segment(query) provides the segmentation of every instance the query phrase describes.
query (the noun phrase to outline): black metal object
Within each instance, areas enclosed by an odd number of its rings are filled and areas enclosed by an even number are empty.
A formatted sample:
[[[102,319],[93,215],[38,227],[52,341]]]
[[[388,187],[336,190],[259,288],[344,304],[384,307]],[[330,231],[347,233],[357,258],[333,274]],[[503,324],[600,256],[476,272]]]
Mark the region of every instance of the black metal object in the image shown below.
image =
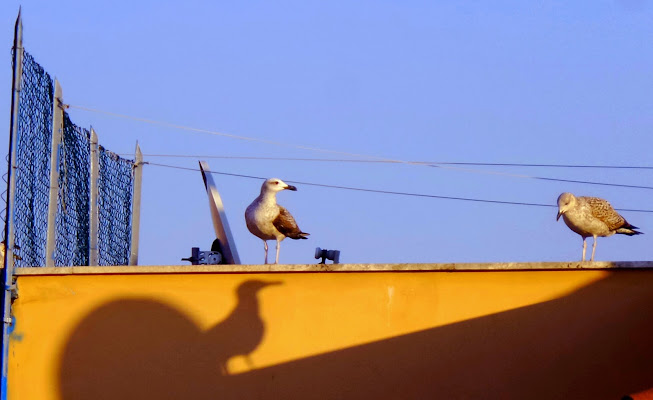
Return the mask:
[[[187,258],[182,258],[181,261],[189,261],[193,265],[210,265],[225,264],[224,260],[222,256],[221,250],[220,243],[217,238],[213,243],[210,251],[202,251],[197,247],[191,248],[191,256]]]
[[[338,250],[328,250],[317,247],[315,251],[315,259],[320,259],[321,257],[321,261],[320,264],[326,264],[326,260],[332,260],[334,264],[338,264],[339,263],[340,251]]]

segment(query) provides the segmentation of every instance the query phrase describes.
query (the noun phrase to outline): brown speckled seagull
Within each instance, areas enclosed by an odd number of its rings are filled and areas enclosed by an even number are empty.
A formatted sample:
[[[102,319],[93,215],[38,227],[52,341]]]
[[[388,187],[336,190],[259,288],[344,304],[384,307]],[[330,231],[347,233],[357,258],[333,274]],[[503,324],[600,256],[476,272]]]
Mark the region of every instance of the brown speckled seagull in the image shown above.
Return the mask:
[[[593,262],[595,253],[598,236],[606,237],[615,234],[624,234],[630,236],[642,234],[634,229],[640,229],[630,224],[618,213],[613,209],[609,202],[601,198],[581,196],[577,197],[570,193],[562,193],[557,200],[559,210],[556,219],[557,220],[562,216],[565,223],[571,230],[579,234],[583,239],[583,246],[582,261],[585,261],[586,251],[586,238],[592,236],[594,240],[591,258]]]
[[[289,185],[277,178],[270,178],[262,184],[260,195],[247,207],[245,214],[246,225],[251,233],[264,241],[265,255],[265,264],[268,264],[268,247],[267,240],[276,240],[276,256],[275,263],[278,264],[279,258],[280,245],[281,241],[287,237],[294,239],[306,239],[309,234],[301,231],[291,214],[283,207],[277,204],[276,199],[277,192],[284,190],[288,190],[297,191],[296,187]]]

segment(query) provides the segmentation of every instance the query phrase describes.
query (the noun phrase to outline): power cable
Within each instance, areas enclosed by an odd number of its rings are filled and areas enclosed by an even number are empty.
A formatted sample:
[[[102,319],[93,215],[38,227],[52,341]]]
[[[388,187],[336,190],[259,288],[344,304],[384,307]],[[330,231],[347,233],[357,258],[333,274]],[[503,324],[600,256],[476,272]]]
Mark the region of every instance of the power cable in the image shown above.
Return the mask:
[[[255,160],[282,161],[328,162],[345,163],[379,163],[402,164],[398,161],[374,160],[350,159],[303,158],[283,157],[240,156],[193,155],[167,154],[144,154],[144,157],[156,157],[169,158],[218,159]],[[607,165],[585,165],[563,164],[540,164],[518,163],[498,163],[476,162],[456,162],[434,161],[408,161],[412,164],[435,165],[452,165],[475,166],[521,167],[561,168],[596,169],[630,169],[653,170],[653,166],[629,166]],[[127,156],[133,156],[133,153],[120,155]]]
[[[299,145],[270,140],[231,134],[222,132],[198,128],[154,120],[106,111],[80,106],[67,104],[68,108],[74,108],[86,111],[108,115],[113,117],[142,122],[176,129],[209,134],[247,141],[254,142],[258,142],[277,146],[288,147],[325,153],[344,155],[352,157],[376,159],[390,161],[403,162],[398,160],[387,160],[382,158],[353,153],[323,149],[309,146]]]
[[[465,172],[469,172],[492,175],[505,176],[517,178],[538,180],[554,182],[559,182],[602,186],[619,187],[633,189],[638,189],[653,190],[653,186],[623,184],[607,182],[601,182],[558,178],[534,176],[520,174],[506,173],[494,171],[486,171],[474,170],[463,168],[453,168]],[[423,164],[423,166],[445,168],[450,168],[445,166],[439,166],[427,164]],[[246,157],[243,159],[261,159],[263,160],[271,158],[254,158]],[[307,160],[305,159],[295,159],[298,160]],[[321,159],[313,159],[317,161]],[[283,159],[281,158],[273,158],[276,159]]]
[[[345,155],[352,157],[363,158],[380,161],[413,165],[417,165],[475,173],[531,179],[560,182],[596,185],[640,189],[653,190],[653,186],[633,185],[586,181],[533,176],[493,171],[489,171],[466,168],[462,168],[450,165],[436,164],[424,164],[420,162],[406,161],[339,151],[329,150],[262,139],[237,135],[229,134],[221,132],[195,128],[186,126],[142,118],[74,105],[68,105],[68,107],[104,114],[120,118],[133,120],[178,129],[211,134],[242,140],[265,143],[273,145],[289,147],[326,153]]]
[[[310,182],[288,180],[285,182],[303,185],[320,187],[345,190],[384,194],[398,195],[416,197],[430,198],[462,201],[486,203],[499,204],[529,206],[546,207],[553,208],[557,207],[556,205],[539,203],[518,202],[508,201],[448,196],[436,195],[417,193],[392,191],[372,189],[335,185],[322,184]],[[212,174],[252,179],[263,180],[268,178],[256,176],[215,171],[211,171]],[[156,163],[148,162],[145,164],[162,167],[199,172],[199,168],[182,167]],[[618,211],[631,212],[653,213],[653,210],[629,209],[614,209]]]

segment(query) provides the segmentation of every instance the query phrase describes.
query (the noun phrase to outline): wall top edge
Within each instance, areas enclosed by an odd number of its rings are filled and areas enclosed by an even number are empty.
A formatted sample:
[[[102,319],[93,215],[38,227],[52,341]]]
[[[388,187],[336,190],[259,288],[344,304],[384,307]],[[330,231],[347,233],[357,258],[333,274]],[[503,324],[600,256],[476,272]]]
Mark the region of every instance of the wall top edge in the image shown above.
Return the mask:
[[[156,266],[98,266],[90,267],[86,266],[64,267],[21,267],[15,269],[14,274],[19,276],[30,275],[122,274],[176,274],[199,273],[260,273],[329,272],[426,272],[503,271],[560,270],[649,269],[653,269],[653,261],[608,261],[578,262],[511,262],[489,263],[416,263],[394,264],[293,264],[241,265],[178,265]]]

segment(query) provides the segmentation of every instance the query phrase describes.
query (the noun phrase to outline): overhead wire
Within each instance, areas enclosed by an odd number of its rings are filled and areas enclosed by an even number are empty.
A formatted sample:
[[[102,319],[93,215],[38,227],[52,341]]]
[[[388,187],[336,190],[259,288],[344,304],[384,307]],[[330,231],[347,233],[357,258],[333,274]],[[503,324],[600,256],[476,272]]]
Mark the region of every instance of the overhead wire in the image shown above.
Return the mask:
[[[212,159],[260,160],[277,161],[295,161],[318,162],[353,163],[379,163],[402,164],[398,161],[378,160],[348,159],[306,158],[288,157],[239,156],[211,155],[195,155],[173,154],[144,154],[145,157],[180,158],[188,158],[201,159],[205,158]],[[608,165],[586,165],[564,164],[543,164],[521,163],[500,163],[478,162],[457,162],[435,161],[408,161],[412,164],[437,165],[491,166],[508,167],[531,167],[554,168],[604,169],[630,169],[653,170],[653,166],[630,166]],[[120,154],[126,156],[132,156],[133,152],[128,154]]]
[[[608,182],[601,182],[581,180],[535,176],[520,174],[506,173],[495,171],[489,171],[469,170],[465,168],[454,168],[461,171],[486,174],[538,180],[556,182],[583,184],[637,189],[653,190],[653,186],[623,184]],[[227,156],[223,157],[219,156],[214,157],[208,156],[209,157],[197,156],[197,158],[218,158],[241,159],[277,160],[314,161],[328,161],[328,159],[315,159],[289,158],[255,157],[243,157]],[[421,163],[426,166],[435,166],[421,162],[411,162],[416,164]],[[352,160],[350,161],[375,162],[384,162],[382,161],[374,161]],[[147,157],[152,157],[152,155],[143,155]],[[180,157],[189,157],[187,156],[177,156]]]
[[[365,192],[383,194],[398,195],[416,197],[430,198],[474,202],[498,204],[527,206],[546,207],[553,208],[558,206],[552,204],[521,202],[461,197],[405,192],[393,191],[374,189],[337,185],[322,184],[318,183],[292,180],[287,180],[285,182],[303,185],[336,189]],[[209,171],[213,174],[259,180],[265,180],[265,177],[216,171]],[[198,172],[200,168],[183,167],[157,163],[148,162],[145,164],[156,166]],[[653,210],[635,209],[626,209],[620,208],[615,210],[619,211],[630,212],[653,213]]]
[[[240,140],[263,143],[272,145],[332,154],[343,155],[360,159],[359,162],[379,162],[426,166],[439,168],[456,169],[462,170],[467,172],[484,173],[491,173],[510,176],[526,178],[540,178],[524,175],[514,175],[506,173],[485,171],[470,169],[460,169],[455,167],[456,165],[479,166],[547,166],[552,167],[557,165],[551,164],[520,164],[498,163],[478,163],[446,162],[435,162],[409,161],[377,156],[334,150],[277,141],[233,134],[212,130],[198,128],[140,117],[133,116],[71,104],[66,104],[70,108],[74,108],[85,111],[103,114],[114,117],[162,126],[170,128],[214,135]],[[645,166],[628,166],[624,167],[616,166],[600,166],[605,168],[653,169],[653,167]],[[598,166],[573,166],[579,168],[595,168]],[[557,167],[573,167],[568,165],[566,166],[560,165]]]
[[[293,148],[333,154],[346,155],[350,157],[362,158],[371,161],[416,165],[475,173],[548,181],[594,185],[653,190],[653,186],[620,184],[614,183],[600,182],[544,177],[510,173],[495,171],[490,171],[467,168],[461,168],[456,165],[471,165],[469,164],[451,163],[427,164],[422,162],[399,160],[347,152],[323,149],[315,147],[294,144],[257,138],[231,134],[217,131],[196,128],[187,126],[127,115],[81,106],[68,104],[68,107],[107,115],[115,117],[163,126],[171,128],[223,136],[234,139],[243,140]]]
[[[195,132],[221,136],[239,140],[254,142],[258,142],[266,144],[284,147],[289,147],[304,150],[326,153],[344,155],[354,157],[384,160],[391,161],[391,160],[378,157],[340,151],[324,149],[314,147],[258,138],[232,134],[218,131],[196,128],[188,126],[159,121],[140,117],[136,117],[87,107],[69,104],[67,104],[68,107],[90,112],[98,113],[118,118],[125,119],[167,127],[170,128]],[[401,162],[399,159],[394,161]]]

